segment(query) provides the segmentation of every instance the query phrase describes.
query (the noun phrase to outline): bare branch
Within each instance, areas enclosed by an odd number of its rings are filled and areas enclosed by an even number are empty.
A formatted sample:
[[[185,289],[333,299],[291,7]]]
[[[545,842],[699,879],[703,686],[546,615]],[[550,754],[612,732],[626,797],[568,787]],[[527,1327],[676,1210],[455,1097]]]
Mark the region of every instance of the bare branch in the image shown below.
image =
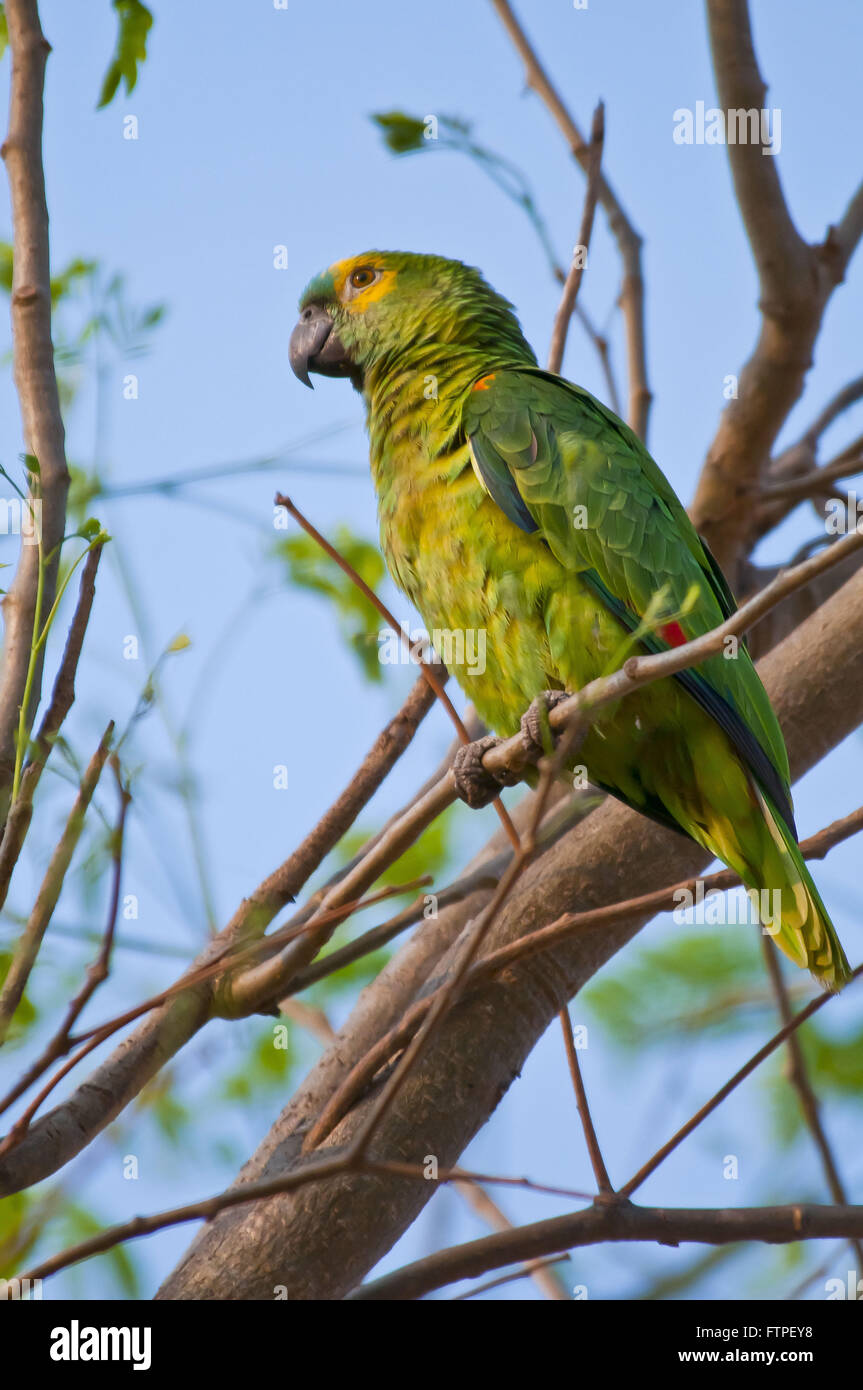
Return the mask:
[[[454,1185],[469,1207],[495,1231],[514,1230],[514,1225],[481,1185],[475,1182],[460,1182],[456,1181]],[[518,1274],[507,1276],[507,1279],[528,1277],[533,1279],[541,1293],[552,1301],[568,1300],[568,1296],[557,1279],[549,1271],[547,1261],[526,1263]],[[491,1287],[502,1281],[493,1281]]]
[[[15,949],[0,995],[0,1045],[4,1042],[14,1014],[20,1002],[62,889],[67,871],[82,831],[87,810],[109,754],[114,725],[110,722],[85,772],[64,830],[50,861],[31,914]]]
[[[821,1119],[819,1104],[810,1077],[798,1030],[794,1029],[787,1037],[788,1065],[788,1080],[797,1093],[803,1116],[820,1156],[830,1194],[834,1203],[843,1207],[849,1201]],[[777,948],[769,936],[762,936],[762,943],[768,971],[783,1025],[787,1027],[794,1017],[788,990],[783,976]],[[863,1269],[863,1244],[855,1240],[852,1244],[858,1267]]]
[[[59,731],[75,699],[75,678],[95,592],[95,579],[103,547],[97,544],[88,553],[81,576],[77,606],[68,634],[63,656],[56,678],[50,703],[41,722],[30,758],[25,768],[18,796],[10,810],[0,845],[0,908],[5,902],[12,873],[20,854],[31,821],[33,796]]]
[[[349,1298],[358,1301],[417,1299],[445,1285],[519,1261],[536,1259],[563,1251],[609,1241],[654,1241],[666,1246],[692,1243],[719,1245],[748,1241],[780,1244],[863,1235],[863,1206],[833,1207],[804,1204],[758,1208],[702,1209],[646,1208],[628,1204],[605,1205],[521,1227],[440,1251],[357,1289]]]
[[[630,1197],[665,1160],[752,1072],[805,1022],[823,1007],[833,995],[822,994],[810,1002],[805,1008],[795,1015],[724,1084],[638,1171],[619,1191],[619,1195]],[[850,977],[853,982],[863,974],[863,966],[859,966]]]
[[[575,309],[589,249],[598,194],[604,136],[604,104],[600,101],[595,109],[592,122],[587,181],[582,217],[577,241],[554,322],[547,366],[549,372],[559,374],[562,366],[570,320]]]
[[[571,1021],[568,1009],[564,1008],[559,1013],[567,1057],[577,1105],[594,1174],[600,1194],[607,1195],[614,1191],[601,1151],[590,1111],[574,1040]]]
[[[617,197],[604,175],[600,174],[598,199],[607,216],[610,229],[617,243],[623,266],[623,280],[620,301],[626,327],[628,376],[628,422],[641,438],[645,438],[651,397],[647,379],[644,315],[644,286],[641,267],[641,238],[632,226]],[[564,137],[574,158],[585,171],[589,170],[590,149],[549,77],[507,0],[491,0],[525,66],[527,83],[546,105]]]

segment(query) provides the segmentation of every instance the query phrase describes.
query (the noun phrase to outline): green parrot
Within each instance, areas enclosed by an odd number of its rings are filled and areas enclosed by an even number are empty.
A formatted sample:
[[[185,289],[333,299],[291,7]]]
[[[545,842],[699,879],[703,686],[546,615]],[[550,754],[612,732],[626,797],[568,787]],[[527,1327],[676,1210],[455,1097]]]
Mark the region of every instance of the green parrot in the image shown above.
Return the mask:
[[[713,629],[735,610],[728,584],[668,482],[638,437],[611,411],[580,387],[540,369],[509,302],[495,292],[475,268],[433,255],[373,251],[333,264],[305,288],[289,351],[292,369],[309,386],[309,373],[347,377],[364,396],[383,553],[394,580],[420,613],[429,633],[485,634],[484,659],[451,669],[487,725],[503,737],[515,732],[526,709],[547,692],[574,692],[617,667],[631,650],[663,651]],[[831,990],[840,988],[850,974],[843,949],[799,851],[794,824],[787,753],[778,721],[743,642],[731,659],[721,653],[599,710],[579,751],[592,782],[659,823],[682,831],[737,872],[748,889],[781,893],[781,923],[769,927],[782,951]]]

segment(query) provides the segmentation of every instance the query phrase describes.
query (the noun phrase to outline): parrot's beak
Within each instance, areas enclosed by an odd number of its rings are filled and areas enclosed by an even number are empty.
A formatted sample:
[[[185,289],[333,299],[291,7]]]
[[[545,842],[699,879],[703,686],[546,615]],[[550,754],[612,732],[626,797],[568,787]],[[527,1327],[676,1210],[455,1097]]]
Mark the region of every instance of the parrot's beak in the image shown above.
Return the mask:
[[[335,330],[332,319],[322,305],[309,305],[303,310],[290,338],[289,357],[291,368],[300,381],[312,388],[309,372],[337,377],[351,375],[352,367],[348,355]]]

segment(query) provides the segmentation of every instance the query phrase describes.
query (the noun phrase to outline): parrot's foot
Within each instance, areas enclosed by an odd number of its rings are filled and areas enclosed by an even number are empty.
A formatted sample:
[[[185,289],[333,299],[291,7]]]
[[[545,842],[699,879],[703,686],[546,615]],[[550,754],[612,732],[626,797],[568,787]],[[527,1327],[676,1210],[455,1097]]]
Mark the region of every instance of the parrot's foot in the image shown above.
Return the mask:
[[[554,707],[570,697],[570,692],[559,690],[548,690],[543,692],[534,699],[521,719],[521,730],[523,735],[541,757],[552,750],[546,746],[549,734],[548,714]],[[552,735],[552,748],[554,740]]]
[[[457,794],[471,809],[480,809],[491,803],[500,793],[502,787],[516,784],[520,779],[517,775],[503,774],[499,777],[484,767],[482,760],[487,751],[503,741],[495,735],[488,735],[460,747],[455,754],[452,767]]]

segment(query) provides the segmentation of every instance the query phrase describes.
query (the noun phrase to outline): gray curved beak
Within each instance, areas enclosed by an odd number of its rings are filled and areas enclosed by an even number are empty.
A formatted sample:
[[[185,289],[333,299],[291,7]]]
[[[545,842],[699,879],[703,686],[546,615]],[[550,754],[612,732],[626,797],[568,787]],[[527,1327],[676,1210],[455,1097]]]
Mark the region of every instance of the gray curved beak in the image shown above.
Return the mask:
[[[333,321],[322,305],[309,305],[303,311],[291,335],[289,349],[289,359],[292,370],[299,380],[309,387],[314,388],[309,375],[310,371],[325,375],[336,376],[350,375],[351,365],[346,352],[334,329]]]

